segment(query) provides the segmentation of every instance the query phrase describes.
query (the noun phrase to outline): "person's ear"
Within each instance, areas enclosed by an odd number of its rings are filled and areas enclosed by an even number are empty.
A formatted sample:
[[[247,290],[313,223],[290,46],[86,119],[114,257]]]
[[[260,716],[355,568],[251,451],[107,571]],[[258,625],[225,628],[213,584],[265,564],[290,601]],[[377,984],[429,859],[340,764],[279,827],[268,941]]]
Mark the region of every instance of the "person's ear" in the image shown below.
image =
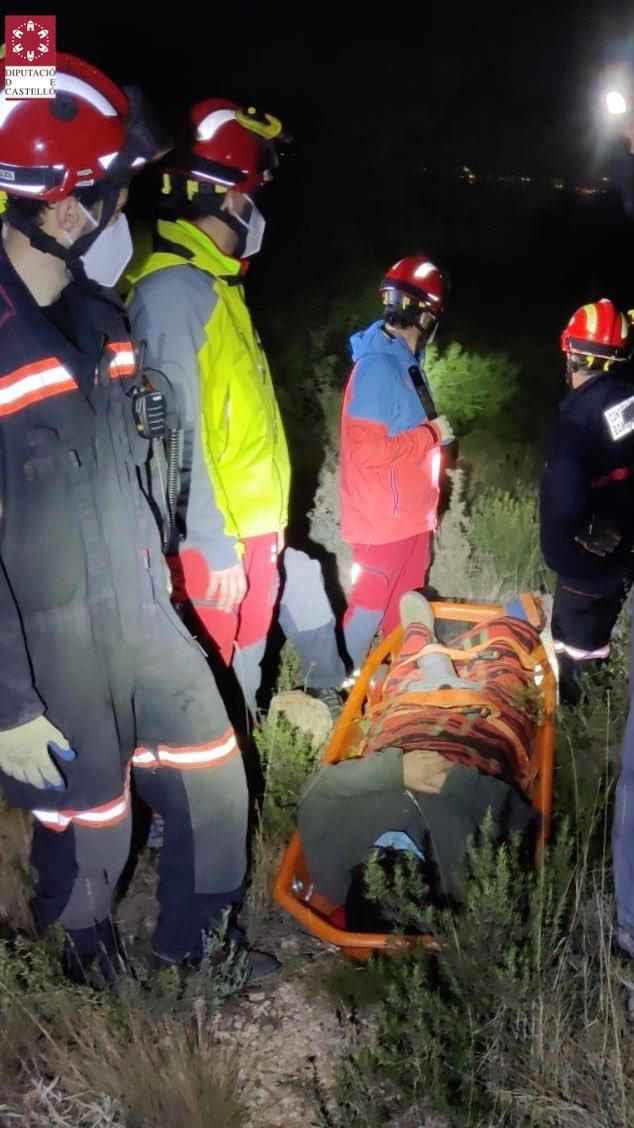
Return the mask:
[[[77,199],[72,195],[53,204],[52,207],[55,222],[60,229],[64,231],[69,238],[76,238],[85,222],[85,217]]]

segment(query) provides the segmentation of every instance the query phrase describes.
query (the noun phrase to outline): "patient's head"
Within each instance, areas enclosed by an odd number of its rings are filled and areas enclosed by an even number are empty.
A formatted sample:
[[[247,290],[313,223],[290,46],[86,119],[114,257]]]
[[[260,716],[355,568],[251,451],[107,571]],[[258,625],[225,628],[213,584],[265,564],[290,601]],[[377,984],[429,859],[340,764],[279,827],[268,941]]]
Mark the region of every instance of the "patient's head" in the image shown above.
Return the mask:
[[[406,933],[418,933],[421,927],[406,926],[401,929],[397,926],[408,917],[408,905],[418,911],[423,907],[434,903],[432,888],[435,884],[435,867],[421,851],[414,852],[387,846],[374,846],[366,860],[352,869],[350,884],[345,904],[346,928],[351,931],[384,933],[396,930]]]

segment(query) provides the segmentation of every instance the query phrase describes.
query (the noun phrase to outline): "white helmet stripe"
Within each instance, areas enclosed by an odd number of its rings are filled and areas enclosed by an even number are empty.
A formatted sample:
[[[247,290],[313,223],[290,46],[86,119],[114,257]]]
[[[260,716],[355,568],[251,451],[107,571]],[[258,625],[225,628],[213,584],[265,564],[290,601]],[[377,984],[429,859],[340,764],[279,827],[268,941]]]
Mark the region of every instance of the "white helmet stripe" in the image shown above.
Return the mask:
[[[80,79],[59,71],[56,76],[56,91],[72,94],[87,101],[103,114],[108,117],[117,117],[117,111],[107,99],[88,83]],[[4,125],[11,112],[22,104],[22,100],[7,100],[4,89],[0,94],[0,129]]]
[[[87,101],[105,116],[112,117],[117,117],[117,110],[103,95],[87,82],[72,75],[58,72],[56,76],[56,91],[73,94],[77,97]]]
[[[427,277],[438,270],[432,262],[425,262],[418,266],[414,273],[414,277],[417,279],[422,279]]]
[[[211,112],[202,120],[197,129],[197,140],[206,141],[210,140],[221,126],[236,118],[236,111],[232,109],[218,109]]]

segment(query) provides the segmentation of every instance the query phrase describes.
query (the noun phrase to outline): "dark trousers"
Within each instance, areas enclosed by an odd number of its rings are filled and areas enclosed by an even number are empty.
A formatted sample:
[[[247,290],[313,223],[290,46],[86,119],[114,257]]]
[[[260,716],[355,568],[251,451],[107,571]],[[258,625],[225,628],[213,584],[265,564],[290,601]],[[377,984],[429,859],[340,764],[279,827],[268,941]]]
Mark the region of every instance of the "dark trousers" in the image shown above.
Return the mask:
[[[609,658],[611,633],[632,581],[629,573],[623,571],[595,580],[578,581],[557,576],[552,615],[552,634],[559,667],[559,687],[561,700],[570,705],[577,705],[582,695],[581,675],[604,662]]]
[[[89,607],[84,603],[26,625],[36,687],[47,707],[47,714],[77,752],[74,761],[63,765],[67,786],[62,794],[38,790],[4,776],[1,781],[10,802],[35,814],[32,861],[36,876],[34,913],[43,927],[58,920],[84,950],[107,929],[115,889],[128,855],[130,836],[130,772],[141,799],[165,817],[165,845],[161,855],[158,887],[159,917],[153,945],[159,954],[176,961],[202,953],[202,931],[216,926],[223,906],[232,904],[240,894],[246,867],[247,790],[240,749],[202,651],[170,606],[165,592],[122,615],[116,606]]]

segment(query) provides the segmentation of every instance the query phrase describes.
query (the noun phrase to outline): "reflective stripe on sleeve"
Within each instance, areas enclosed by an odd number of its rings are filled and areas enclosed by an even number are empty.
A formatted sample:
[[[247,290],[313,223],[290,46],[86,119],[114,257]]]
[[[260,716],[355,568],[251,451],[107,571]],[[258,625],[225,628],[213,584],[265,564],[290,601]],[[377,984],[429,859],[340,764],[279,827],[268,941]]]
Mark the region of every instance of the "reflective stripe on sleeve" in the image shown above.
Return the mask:
[[[77,390],[77,385],[71,375],[56,358],[51,357],[37,363],[24,366],[5,376],[0,379],[0,417],[13,414],[32,404],[56,395]]]

